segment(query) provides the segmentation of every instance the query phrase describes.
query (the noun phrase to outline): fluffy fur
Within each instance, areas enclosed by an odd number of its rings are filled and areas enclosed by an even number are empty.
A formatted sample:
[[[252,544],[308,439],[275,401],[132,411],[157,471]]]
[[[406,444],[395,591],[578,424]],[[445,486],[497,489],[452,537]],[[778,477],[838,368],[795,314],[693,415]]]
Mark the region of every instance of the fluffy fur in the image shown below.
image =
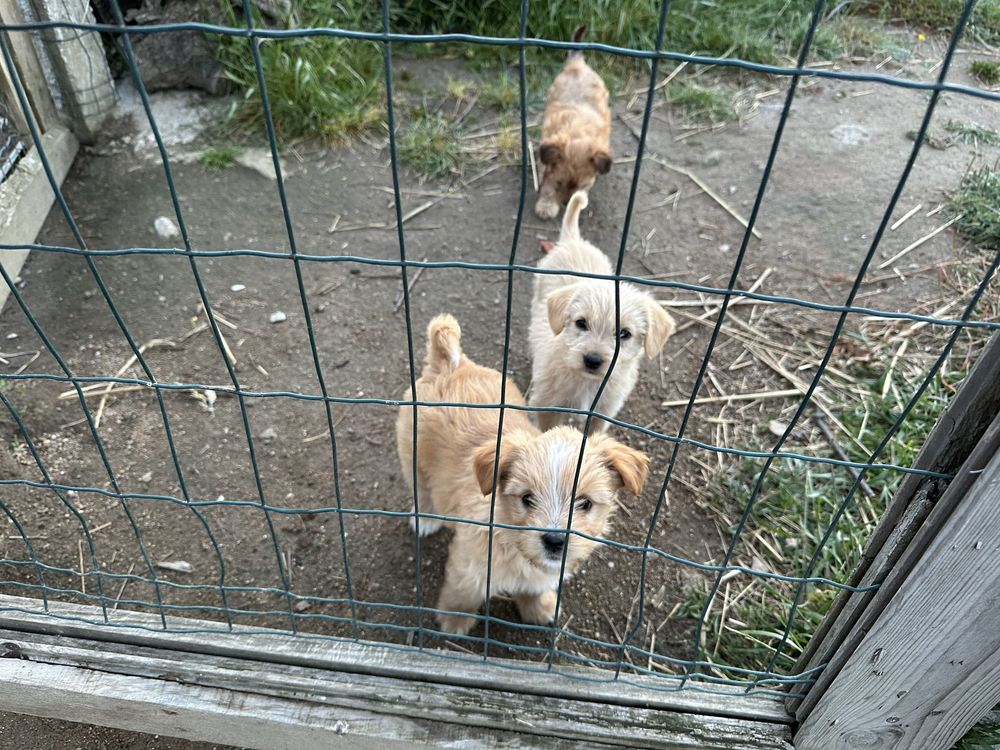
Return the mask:
[[[537,273],[531,314],[530,341],[533,361],[530,405],[590,409],[616,348],[615,281]],[[658,354],[674,330],[674,321],[651,296],[634,285],[620,283],[620,319],[621,345],[615,366],[596,409],[609,417],[616,416],[636,383],[642,354],[650,358]],[[564,217],[559,242],[539,263],[539,267],[612,275],[613,269],[609,260],[598,248],[581,238],[578,225],[580,212],[587,206],[587,194],[579,191],[571,198]],[[543,430],[565,420],[565,415],[557,412],[539,412],[539,420]],[[608,423],[600,422],[605,430]]]
[[[610,145],[611,119],[608,90],[603,81],[585,62],[581,52],[573,52],[549,89],[543,119],[539,158],[545,167],[534,212],[542,219],[554,219],[573,193],[579,190],[588,191],[594,184],[598,174],[606,174],[611,168],[613,159]],[[573,36],[574,43],[581,40],[586,27],[580,26]]]
[[[595,542],[566,533],[572,486],[583,434],[566,426],[542,434],[523,411],[506,409],[496,486],[495,522],[551,530],[549,532],[494,527],[491,592],[512,596],[525,622],[543,624],[553,620],[563,548],[566,544],[566,575],[571,575],[593,550]],[[418,407],[417,472],[420,512],[488,522],[494,483],[498,410],[457,407]],[[648,470],[648,457],[599,433],[587,439],[571,527],[592,536],[602,535],[612,514],[619,489],[640,495]],[[419,401],[500,403],[501,373],[475,364],[460,351],[460,328],[453,317],[441,314],[429,323],[426,365],[416,386]],[[475,614],[485,599],[489,527],[449,521],[454,530],[438,610]],[[401,407],[397,423],[397,440],[403,475],[412,480],[412,407]],[[439,626],[446,632],[465,634],[475,625],[475,618],[461,614],[438,615]],[[505,390],[508,403],[524,405],[523,396],[509,379]],[[442,522],[424,518],[418,528],[423,536],[442,528]]]

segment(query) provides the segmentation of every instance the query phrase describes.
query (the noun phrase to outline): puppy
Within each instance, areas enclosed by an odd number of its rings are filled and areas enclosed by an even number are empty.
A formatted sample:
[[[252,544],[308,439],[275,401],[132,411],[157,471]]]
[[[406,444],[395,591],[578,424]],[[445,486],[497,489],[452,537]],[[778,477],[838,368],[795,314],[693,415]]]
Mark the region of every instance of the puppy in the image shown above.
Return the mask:
[[[530,405],[590,409],[615,351],[615,281],[536,273],[530,325],[530,343],[533,361]],[[616,416],[637,381],[641,355],[651,358],[658,354],[674,330],[674,321],[650,295],[631,284],[620,283],[620,347],[617,361],[596,410],[610,417]],[[598,248],[581,238],[578,225],[580,212],[587,206],[587,194],[581,191],[573,195],[566,210],[558,243],[539,263],[539,268],[571,270],[606,275],[614,274],[610,261]],[[538,412],[540,427],[546,429],[566,419],[566,414],[557,412]],[[601,421],[603,430],[609,423]]]
[[[608,90],[601,78],[586,63],[581,52],[570,53],[566,64],[549,89],[543,119],[539,159],[545,166],[535,209],[537,216],[544,219],[554,219],[575,191],[591,189],[598,174],[607,174],[613,164],[610,144],[611,120]],[[574,34],[571,41],[580,42],[587,27],[580,26]]]
[[[523,411],[507,409],[504,414],[494,519],[496,523],[542,530],[494,527],[490,593],[511,595],[524,621],[541,625],[553,621],[562,556],[566,553],[566,576],[571,575],[593,550],[597,543],[566,532],[574,476],[584,435],[566,426],[542,434]],[[421,406],[418,411],[417,472],[420,511],[482,522],[489,522],[499,415],[498,409]],[[587,439],[573,512],[572,529],[601,537],[614,510],[618,490],[639,496],[647,475],[648,457],[599,433]],[[475,364],[461,352],[459,323],[449,315],[440,315],[429,324],[426,365],[416,385],[418,401],[499,404],[502,379],[500,372]],[[441,630],[464,635],[474,627],[476,618],[458,613],[477,613],[486,596],[489,527],[449,521],[454,531],[437,609],[456,614],[437,614]],[[397,420],[397,441],[403,475],[412,483],[412,407],[403,406]],[[419,527],[422,536],[440,530],[443,522],[422,517]],[[515,385],[507,380],[506,401],[521,406],[525,400]]]

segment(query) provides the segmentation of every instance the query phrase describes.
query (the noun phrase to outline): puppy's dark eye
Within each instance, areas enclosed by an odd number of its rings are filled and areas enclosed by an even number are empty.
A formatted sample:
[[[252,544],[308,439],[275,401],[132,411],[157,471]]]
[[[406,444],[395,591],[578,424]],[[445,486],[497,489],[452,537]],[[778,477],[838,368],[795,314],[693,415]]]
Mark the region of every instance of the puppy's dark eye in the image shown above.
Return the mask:
[[[534,506],[534,498],[532,494],[528,493],[522,496],[521,500],[524,505],[529,508]]]
[[[622,329],[620,332],[620,339],[625,340],[631,338],[632,334],[629,329]]]
[[[589,326],[587,320],[583,318],[575,320],[575,324],[578,329],[585,331],[589,330]]]
[[[590,510],[593,505],[592,501],[588,498],[581,498],[576,505],[576,510],[580,512],[586,512]]]

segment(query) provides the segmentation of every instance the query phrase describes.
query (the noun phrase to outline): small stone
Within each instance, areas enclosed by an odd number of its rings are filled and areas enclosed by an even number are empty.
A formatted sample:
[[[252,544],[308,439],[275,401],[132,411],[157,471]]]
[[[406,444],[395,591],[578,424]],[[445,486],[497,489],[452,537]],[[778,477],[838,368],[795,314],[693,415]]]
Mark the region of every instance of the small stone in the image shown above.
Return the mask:
[[[281,311],[276,311],[271,314],[269,319],[270,323],[274,324],[284,322],[287,318],[286,314]]]
[[[304,600],[298,600],[294,605],[294,610],[297,612],[305,612],[311,608],[311,602]]]
[[[277,180],[272,154],[269,149],[245,149],[238,154],[235,159],[236,163],[254,171],[266,178],[273,181]],[[282,162],[281,167],[283,172],[286,170]]]
[[[721,151],[717,150],[712,150],[704,156],[703,163],[707,166],[715,166],[721,164],[723,155]]]
[[[246,289],[245,285],[243,284],[233,284],[230,288],[232,292],[240,292]]]
[[[12,340],[18,338],[18,334],[16,333],[8,333],[6,337],[7,340]]]
[[[151,470],[142,475],[138,480],[142,483],[147,484],[151,481],[153,476]]]
[[[260,439],[266,442],[269,442],[277,438],[277,434],[275,430],[269,427],[263,431],[260,435]]]
[[[723,244],[719,246],[719,250],[722,252],[728,252],[732,249],[730,244]]]
[[[154,227],[157,234],[162,238],[166,239],[178,237],[180,234],[178,227],[169,217],[161,216],[156,219],[154,223]]]

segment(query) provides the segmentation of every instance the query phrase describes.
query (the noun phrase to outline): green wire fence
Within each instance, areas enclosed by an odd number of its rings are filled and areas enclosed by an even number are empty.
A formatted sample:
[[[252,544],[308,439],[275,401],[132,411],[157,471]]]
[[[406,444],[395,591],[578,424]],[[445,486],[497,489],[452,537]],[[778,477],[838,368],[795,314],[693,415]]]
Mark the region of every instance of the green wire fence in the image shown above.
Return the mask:
[[[532,38],[528,32],[528,0],[520,1],[520,34],[514,39],[457,34],[396,34],[390,27],[390,0],[382,0],[380,32],[319,28],[257,29],[249,0],[244,0],[244,28],[198,23],[127,26],[116,2],[111,5],[118,24],[51,22],[0,26],[7,33],[38,33],[53,27],[118,34],[121,47],[156,143],[181,240],[180,248],[89,248],[51,168],[6,39],[0,34],[0,47],[31,136],[75,246],[36,244],[0,245],[1,250],[79,255],[142,372],[142,377],[77,375],[38,321],[12,277],[0,268],[11,297],[57,366],[58,373],[0,374],[0,383],[55,381],[72,387],[107,480],[107,488],[61,483],[54,478],[13,399],[0,388],[0,401],[26,448],[35,475],[0,480],[0,486],[17,486],[50,492],[78,526],[85,541],[81,570],[45,563],[13,508],[0,496],[0,507],[24,545],[25,557],[0,559],[0,586],[39,598],[45,610],[51,601],[66,598],[95,604],[94,622],[113,627],[140,627],[115,620],[117,606],[157,612],[162,628],[182,632],[223,632],[233,629],[236,616],[280,616],[287,630],[306,640],[342,640],[344,636],[322,633],[324,623],[348,627],[354,642],[370,631],[409,636],[407,643],[385,643],[396,650],[422,649],[441,658],[471,661],[494,658],[499,648],[516,651],[533,661],[498,660],[503,667],[528,671],[560,671],[561,663],[582,664],[608,669],[589,678],[576,671],[565,671],[567,679],[630,680],[632,675],[655,675],[660,690],[711,690],[734,684],[762,694],[808,687],[822,668],[786,676],[775,671],[798,614],[797,603],[790,606],[783,635],[765,670],[742,669],[706,660],[701,643],[703,617],[726,575],[731,572],[796,584],[796,603],[813,584],[851,591],[870,591],[811,574],[823,550],[871,469],[950,478],[946,475],[882,462],[883,452],[937,374],[963,330],[1000,330],[1000,324],[972,319],[978,304],[1000,262],[1000,248],[958,318],[943,318],[857,306],[858,293],[926,139],[929,125],[943,92],[1000,102],[1000,94],[947,81],[957,47],[975,3],[966,0],[933,83],[876,74],[806,67],[815,32],[827,9],[824,0],[816,1],[794,68],[664,51],[664,32],[670,22],[670,0],[660,4],[655,48],[650,50]],[[600,414],[595,409],[619,354],[618,348],[590,409],[544,408],[583,416],[585,434],[596,418],[671,447],[667,465],[652,468],[663,476],[644,543],[638,546],[600,537],[599,544],[641,555],[636,615],[627,631],[613,641],[590,638],[556,626],[536,626],[503,619],[491,612],[489,578],[482,635],[448,636],[471,649],[468,654],[430,649],[427,638],[437,635],[421,579],[422,541],[414,536],[414,605],[360,600],[355,594],[347,519],[373,515],[389,521],[434,519],[477,524],[421,511],[421,499],[414,490],[414,512],[348,507],[342,495],[336,410],[347,405],[428,406],[428,402],[344,395],[324,369],[303,270],[323,264],[360,264],[398,269],[402,285],[410,386],[418,376],[422,339],[414,340],[409,279],[418,268],[459,269],[506,274],[502,372],[508,370],[515,276],[550,272],[519,261],[519,244],[529,183],[525,53],[529,47],[585,50],[644,60],[649,64],[648,89],[613,276],[557,271],[561,274],[615,281],[617,304],[620,282],[694,292],[721,299],[721,305],[677,432],[666,433]],[[893,192],[842,305],[737,289],[737,284],[802,76],[866,82],[928,92],[926,110]],[[659,68],[664,60],[711,64],[788,78],[789,84],[741,244],[725,288],[631,276],[621,273],[639,185]],[[398,165],[393,80],[393,44],[406,42],[509,46],[519,53],[520,164],[515,229],[506,263],[414,260],[408,256]],[[259,50],[262,41],[321,36],[376,42],[382,46],[398,259],[299,252]],[[243,37],[253,55],[281,211],[287,235],[288,252],[241,249],[208,250],[197,247],[190,234],[176,186],[172,165],[132,50],[131,36],[180,31]],[[731,303],[740,297],[837,314],[828,346],[792,416],[769,450],[739,450],[688,438],[692,415]],[[928,323],[950,332],[938,356],[867,460],[862,462],[816,456],[783,449],[825,375],[849,314]],[[312,392],[248,390],[229,359],[205,279],[203,260],[243,256],[292,265],[318,388]],[[226,385],[158,380],[94,261],[156,255],[185,257],[230,382]],[[796,578],[734,564],[734,553],[776,458],[853,468],[855,479],[816,548],[805,575]],[[681,451],[705,451],[763,461],[721,564],[702,564],[655,547],[652,540]],[[292,399],[321,405],[330,443],[329,467],[334,499],[327,507],[302,509],[266,497],[248,405],[254,399]],[[191,493],[164,398],[168,392],[211,389],[233,397],[238,408],[255,489],[254,498],[214,500]],[[94,383],[140,386],[154,396],[179,495],[126,492],[82,390]],[[713,580],[686,659],[655,653],[634,642],[647,615],[647,581],[651,559],[661,559],[710,574]],[[148,503],[167,504],[190,513],[210,543],[219,571],[217,581],[187,584],[159,578],[134,509]],[[329,517],[337,524],[341,556],[327,561],[344,575],[344,597],[305,595],[294,591],[274,519],[305,514]],[[262,515],[280,587],[236,585],[209,511],[221,507],[249,509]],[[108,497],[120,504],[143,564],[130,575],[107,571],[78,496]],[[496,636],[496,626],[537,633],[546,646],[513,645]],[[220,606],[171,603],[167,592],[213,592],[219,595]],[[267,610],[236,606],[231,599],[246,593],[273,595],[282,606]],[[614,659],[583,658],[558,642],[590,644],[617,655]],[[415,626],[375,621],[363,613],[394,610],[415,618]],[[148,585],[152,600],[114,595],[128,581]],[[504,392],[498,404],[442,404],[498,410],[501,428],[506,409],[535,410],[506,403]],[[343,607],[344,615],[300,611],[300,602]],[[182,614],[218,620],[218,628],[183,624]],[[89,590],[56,584],[78,575],[92,584]],[[494,486],[489,527],[492,544],[496,495]],[[721,677],[711,669],[720,666],[743,679]],[[582,444],[574,481],[574,495],[583,459]],[[673,667],[674,675],[651,667],[654,663]],[[413,410],[415,437],[419,410]]]

